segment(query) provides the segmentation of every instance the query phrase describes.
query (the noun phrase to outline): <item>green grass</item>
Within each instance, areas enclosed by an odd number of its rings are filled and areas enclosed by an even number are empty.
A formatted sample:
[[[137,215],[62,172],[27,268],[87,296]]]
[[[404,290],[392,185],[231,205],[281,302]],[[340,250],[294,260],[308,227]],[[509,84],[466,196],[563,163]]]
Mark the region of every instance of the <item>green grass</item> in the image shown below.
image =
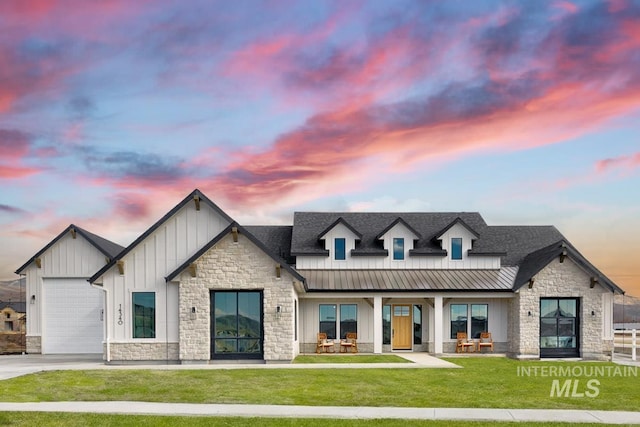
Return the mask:
[[[253,426],[269,427],[292,426],[310,427],[317,426],[364,427],[378,426],[393,427],[446,427],[457,424],[473,427],[486,427],[496,425],[500,427],[540,427],[544,426],[559,427],[568,427],[567,423],[497,422],[493,421],[485,422],[454,421],[444,420],[433,421],[423,420],[399,420],[385,419],[363,420],[325,419],[278,418],[251,418],[172,416],[120,415],[98,414],[4,412],[0,412],[0,425],[7,426],[76,426],[83,427],[88,425],[95,426],[175,426],[179,427],[218,426],[230,427]],[[579,424],[584,427],[607,426],[606,424]]]
[[[308,364],[327,363],[414,363],[406,359],[395,355],[349,355],[351,354],[344,355],[336,354],[334,355],[305,355],[297,356],[292,363]]]
[[[10,401],[97,401],[120,400],[163,402],[218,403],[240,403],[325,406],[459,407],[587,409],[612,410],[637,410],[637,403],[640,399],[639,377],[600,377],[599,395],[595,398],[550,397],[552,377],[519,377],[517,367],[548,366],[619,366],[614,364],[593,362],[524,362],[501,358],[458,358],[452,361],[465,369],[381,369],[249,369],[227,370],[109,370],[44,372],[2,381],[3,399]],[[588,378],[579,378],[582,391]]]

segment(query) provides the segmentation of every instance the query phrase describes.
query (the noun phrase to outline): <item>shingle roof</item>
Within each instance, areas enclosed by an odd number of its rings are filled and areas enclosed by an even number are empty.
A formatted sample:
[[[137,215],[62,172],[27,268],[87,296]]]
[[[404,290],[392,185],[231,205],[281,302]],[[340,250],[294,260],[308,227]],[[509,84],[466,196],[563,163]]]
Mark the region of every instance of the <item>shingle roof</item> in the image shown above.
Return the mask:
[[[377,270],[298,270],[307,280],[307,290],[312,291],[352,291],[356,292],[367,291],[497,291],[511,291],[512,284],[518,270],[518,267],[506,267],[499,270],[401,270],[397,269]]]
[[[113,258],[124,249],[124,247],[88,231],[73,224],[71,224],[44,247],[29,259],[29,260],[14,272],[20,275],[22,271],[37,258],[39,257],[50,248],[65,235],[72,230],[74,230],[107,257],[111,259]]]
[[[254,236],[271,252],[286,260],[289,265],[295,264],[295,258],[291,256],[291,246],[292,226],[245,226],[244,228],[250,232]]]
[[[328,255],[328,253],[320,243],[317,236],[329,226],[341,217],[363,235],[356,249],[357,253],[378,252],[384,250],[382,243],[376,237],[393,222],[400,218],[421,236],[416,247],[416,253],[438,253],[442,256],[442,250],[434,238],[437,233],[459,217],[474,230],[480,234],[487,226],[484,220],[479,213],[468,213],[462,212],[448,213],[366,213],[342,212],[295,212],[294,219],[291,250],[293,255]]]
[[[568,242],[564,240],[560,240],[552,244],[527,255],[522,262],[518,273],[514,281],[513,290],[519,289],[523,286],[554,259],[560,256],[563,252],[573,261],[590,274],[597,278],[599,283],[606,288],[615,293],[623,294],[625,292],[602,273],[592,264],[573,246]]]
[[[527,255],[537,250],[560,240],[566,240],[562,234],[553,226],[489,226],[480,233],[480,237],[474,241],[473,247],[471,252],[477,255],[485,253],[506,253],[502,258],[501,264],[505,266],[513,266],[520,265]]]

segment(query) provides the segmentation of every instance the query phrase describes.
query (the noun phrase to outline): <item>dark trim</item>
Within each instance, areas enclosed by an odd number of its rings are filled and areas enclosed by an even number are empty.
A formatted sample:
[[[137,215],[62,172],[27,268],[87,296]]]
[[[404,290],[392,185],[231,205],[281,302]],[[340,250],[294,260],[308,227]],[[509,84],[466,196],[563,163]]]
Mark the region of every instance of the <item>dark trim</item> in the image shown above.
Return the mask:
[[[20,275],[25,268],[49,249],[63,237],[72,229],[75,229],[78,234],[79,234],[93,246],[97,249],[104,255],[111,260],[111,259],[118,254],[111,251],[109,251],[96,241],[96,237],[103,240],[121,252],[124,248],[117,244],[85,230],[73,224],[71,224],[66,228],[44,247],[29,259],[29,260],[14,272],[19,275]]]
[[[351,249],[350,253],[352,257],[369,256],[378,257],[385,257],[389,255],[388,250],[385,249],[374,252],[368,252],[360,251],[356,249]]]
[[[413,233],[413,234],[418,238],[413,240],[421,239],[422,237],[420,233],[419,233],[412,227],[403,219],[400,217],[398,217],[381,232],[376,236],[376,240],[381,240],[382,237],[392,228],[399,223],[400,223]]]
[[[418,250],[414,249],[410,249],[412,250],[409,250],[409,256],[428,256],[441,257],[445,257],[449,254],[447,250],[443,250],[435,252],[431,251],[432,252],[425,252]]]
[[[508,252],[502,252],[496,251],[492,252],[486,251],[488,252],[477,252],[472,250],[468,250],[467,253],[468,256],[506,256]]]
[[[318,252],[292,252],[291,255],[294,256],[329,256],[331,251],[327,250],[321,250]]]
[[[193,201],[195,196],[199,197],[201,202],[203,202],[210,206],[213,210],[229,222],[234,222],[234,220],[230,217],[208,198],[197,189],[195,189],[173,208],[128,246],[89,279],[90,284],[94,282],[101,276],[116,264],[117,261],[121,259],[142,242],[158,228],[172,217],[187,204]]]
[[[470,232],[477,238],[479,238],[479,234],[465,222],[459,217],[457,217],[457,218],[440,231],[435,235],[436,240],[441,240],[440,237],[456,224],[460,224],[464,227]]]
[[[541,358],[553,358],[576,357],[580,357],[582,344],[581,339],[582,315],[581,316],[582,304],[582,297],[566,297],[540,296],[538,301],[540,307],[542,300],[572,300],[576,301],[576,315],[574,318],[576,323],[575,326],[576,331],[574,336],[576,341],[576,348],[569,347],[543,348],[540,346],[540,342],[543,337],[539,333],[539,349]],[[542,320],[543,318],[540,312],[538,318],[539,332],[542,328]],[[562,335],[556,335],[557,338]],[[558,315],[554,318],[558,319]]]
[[[335,221],[328,227],[322,232],[318,235],[318,240],[323,240],[323,236],[340,223],[344,225],[352,232],[357,236],[358,240],[362,240],[362,234],[358,231],[346,221],[343,217],[340,217]]]
[[[625,292],[601,272],[592,264],[574,247],[568,241],[561,240],[526,256],[522,262],[514,283],[513,290],[518,290],[526,284],[539,272],[561,254],[565,251],[568,257],[579,266],[594,276],[598,278],[598,283],[614,293],[624,294]]]
[[[210,289],[209,295],[210,307],[210,329],[209,333],[210,337],[210,360],[264,360],[264,345],[265,341],[264,324],[264,289]],[[215,353],[215,339],[213,335],[215,326],[215,310],[213,306],[215,297],[213,296],[218,292],[232,292],[241,293],[256,292],[260,294],[260,353]],[[238,337],[232,339],[238,339]]]
[[[233,222],[222,231],[187,260],[164,278],[166,282],[172,281],[176,277],[190,265],[203,255],[223,238],[231,232],[233,227],[237,227],[238,233],[247,237],[250,241],[282,267],[290,273],[293,277],[301,282],[306,286],[305,279],[282,258],[271,251],[259,240],[252,234],[243,227],[235,222]]]

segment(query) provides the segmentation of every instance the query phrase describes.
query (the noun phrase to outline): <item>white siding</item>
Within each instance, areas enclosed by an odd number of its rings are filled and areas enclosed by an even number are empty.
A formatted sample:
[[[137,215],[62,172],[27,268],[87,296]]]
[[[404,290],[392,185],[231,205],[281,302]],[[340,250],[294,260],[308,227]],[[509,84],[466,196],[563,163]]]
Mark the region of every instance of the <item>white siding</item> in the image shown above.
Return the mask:
[[[203,202],[200,211],[196,211],[194,203],[187,203],[184,207],[136,246],[124,258],[124,275],[120,275],[115,266],[103,275],[103,286],[109,290],[107,306],[115,311],[108,316],[111,328],[111,341],[120,342],[132,341],[131,304],[131,292],[156,292],[156,338],[142,341],[159,342],[177,342],[179,337],[178,324],[178,289],[175,283],[166,283],[164,278],[228,226],[229,222]]]
[[[468,256],[467,252],[471,247],[473,235],[462,225],[457,224],[452,227],[442,236],[444,247],[448,252],[448,256],[410,256],[408,252],[413,246],[413,234],[400,224],[396,225],[383,236],[385,248],[389,251],[388,256],[360,257],[362,256],[351,257],[350,250],[355,248],[355,235],[343,225],[339,224],[326,234],[325,246],[330,252],[329,256],[296,256],[296,268],[301,269],[499,269],[501,265],[499,256]],[[345,237],[347,251],[345,261],[334,261],[334,238]],[[401,261],[393,260],[393,252],[392,243],[394,238],[405,238],[405,260]],[[455,237],[463,238],[463,255],[462,260],[451,260],[451,240]]]
[[[75,240],[68,232],[40,256],[42,268],[38,268],[34,262],[25,268],[26,280],[26,298],[29,302],[27,306],[27,335],[32,336],[42,335],[42,313],[44,301],[42,287],[43,278],[78,278],[87,279],[106,264],[106,256],[78,233]],[[35,304],[30,303],[32,295],[35,295]],[[86,285],[90,286],[87,281]]]

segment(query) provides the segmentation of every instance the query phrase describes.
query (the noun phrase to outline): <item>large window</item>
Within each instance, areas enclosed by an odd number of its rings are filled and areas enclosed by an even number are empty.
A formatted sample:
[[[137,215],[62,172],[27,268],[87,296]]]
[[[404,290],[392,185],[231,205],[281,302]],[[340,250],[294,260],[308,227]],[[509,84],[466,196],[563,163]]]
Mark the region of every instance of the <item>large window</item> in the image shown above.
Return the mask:
[[[480,333],[488,331],[488,304],[471,304],[471,338],[480,338]]]
[[[346,339],[346,333],[350,332],[357,333],[357,304],[340,304],[340,336],[342,339]]]
[[[327,333],[327,338],[332,339],[336,339],[336,304],[319,304],[319,315],[320,319],[319,326],[319,332]]]
[[[450,304],[451,337],[451,338],[455,340],[457,336],[457,332],[467,332],[467,304]]]
[[[481,332],[488,332],[488,304],[471,304],[470,306],[466,304],[451,304],[450,308],[451,314],[451,338],[455,340],[457,332],[466,332],[470,338],[479,338]],[[469,322],[468,322],[469,314],[471,319],[469,331]]]
[[[579,335],[579,300],[576,298],[541,298],[540,303],[540,346],[541,356],[574,356],[579,355],[578,339]]]
[[[345,238],[336,238],[335,241],[335,247],[334,256],[335,260],[345,260],[346,258],[346,243]]]
[[[133,308],[133,338],[156,338],[155,317],[155,292],[132,292]]]
[[[396,260],[404,260],[404,239],[402,238],[393,238],[393,259]]]
[[[422,344],[422,305],[414,305],[413,308],[414,340],[414,344]]]
[[[451,259],[454,260],[462,260],[462,238],[452,238],[451,241]]]
[[[212,291],[211,298],[213,327],[212,328],[212,357],[227,357],[260,358],[262,354],[262,294],[258,291],[237,292],[233,291]]]

